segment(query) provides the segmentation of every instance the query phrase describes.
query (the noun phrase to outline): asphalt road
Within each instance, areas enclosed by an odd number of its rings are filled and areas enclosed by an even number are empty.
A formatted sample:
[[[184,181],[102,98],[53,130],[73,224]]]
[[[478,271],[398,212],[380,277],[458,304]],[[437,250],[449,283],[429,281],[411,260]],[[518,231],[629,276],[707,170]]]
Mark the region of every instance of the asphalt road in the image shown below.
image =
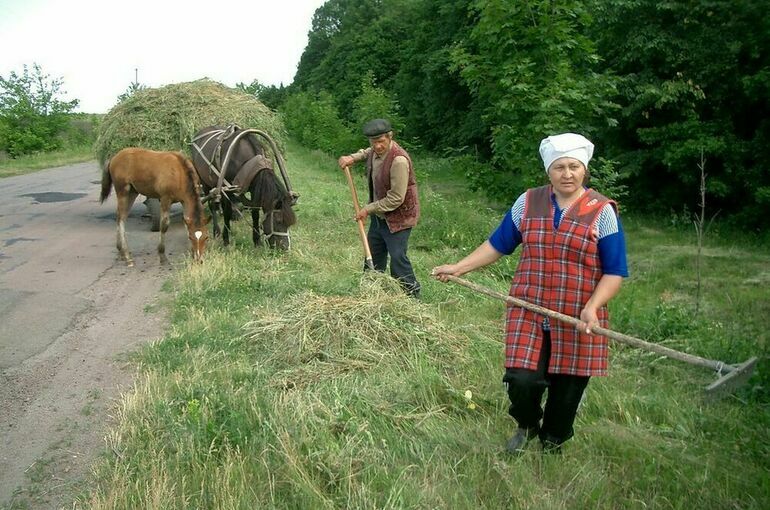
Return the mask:
[[[126,226],[129,245],[137,266],[130,268],[117,260],[114,193],[104,204],[99,204],[100,172],[95,162],[46,170],[21,176],[0,179],[0,507],[49,508],[66,505],[96,454],[103,447],[110,411],[121,391],[132,384],[132,374],[122,355],[146,341],[161,337],[167,321],[161,307],[152,306],[161,298],[160,288],[170,274],[171,266],[160,266],[157,254],[158,233],[150,232],[150,222],[140,196],[133,208]],[[185,263],[188,242],[181,219],[173,217],[166,239],[166,249],[172,266]]]

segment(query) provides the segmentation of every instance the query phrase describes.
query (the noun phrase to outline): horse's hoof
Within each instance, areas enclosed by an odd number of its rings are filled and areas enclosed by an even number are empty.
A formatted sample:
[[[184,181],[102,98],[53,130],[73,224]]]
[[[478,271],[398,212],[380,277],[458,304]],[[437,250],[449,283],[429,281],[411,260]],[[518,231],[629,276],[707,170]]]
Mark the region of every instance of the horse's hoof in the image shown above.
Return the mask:
[[[127,267],[134,267],[134,261],[132,260],[130,260],[126,262]]]

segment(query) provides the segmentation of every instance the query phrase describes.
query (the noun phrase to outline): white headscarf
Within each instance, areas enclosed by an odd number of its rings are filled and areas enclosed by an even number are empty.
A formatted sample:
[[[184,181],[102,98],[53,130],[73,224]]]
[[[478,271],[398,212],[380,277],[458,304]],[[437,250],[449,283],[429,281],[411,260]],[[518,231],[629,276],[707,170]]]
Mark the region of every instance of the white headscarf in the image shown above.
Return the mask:
[[[539,151],[545,167],[546,173],[554,161],[560,158],[567,157],[576,159],[583,163],[587,170],[588,163],[592,157],[594,148],[593,143],[583,136],[579,134],[571,133],[562,133],[564,134],[552,135],[542,140],[540,144]]]

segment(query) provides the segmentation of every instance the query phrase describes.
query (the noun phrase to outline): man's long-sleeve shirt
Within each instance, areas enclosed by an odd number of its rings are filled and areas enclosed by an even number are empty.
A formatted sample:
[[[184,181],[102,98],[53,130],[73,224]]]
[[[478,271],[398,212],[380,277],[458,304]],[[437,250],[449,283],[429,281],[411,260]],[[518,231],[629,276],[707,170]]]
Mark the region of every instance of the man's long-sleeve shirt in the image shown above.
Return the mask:
[[[384,216],[384,213],[395,210],[403,203],[406,193],[408,183],[409,173],[408,163],[406,158],[402,156],[398,156],[393,159],[390,172],[390,188],[387,193],[382,199],[373,201],[364,207],[370,214],[375,214],[379,216]],[[381,156],[374,153],[372,178],[373,184],[378,181],[377,177],[382,169],[383,162],[387,155],[387,152]],[[357,162],[365,161],[373,149],[369,147],[361,150],[349,155]],[[374,190],[376,196],[380,190]]]

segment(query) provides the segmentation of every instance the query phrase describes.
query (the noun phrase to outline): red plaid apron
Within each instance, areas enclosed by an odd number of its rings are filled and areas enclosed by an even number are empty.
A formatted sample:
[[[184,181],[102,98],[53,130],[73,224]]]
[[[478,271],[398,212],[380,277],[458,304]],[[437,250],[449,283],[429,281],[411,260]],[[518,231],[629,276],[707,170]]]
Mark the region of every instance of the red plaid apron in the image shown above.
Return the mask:
[[[565,213],[557,230],[553,229],[552,189],[550,185],[528,190],[520,231],[522,235],[522,255],[512,282],[511,296],[578,318],[582,310],[602,276],[601,265],[598,253],[597,224],[600,212],[607,203],[615,203],[589,188]],[[607,339],[602,336],[579,333],[574,326],[551,319],[551,355],[548,373],[586,376],[606,376],[608,352]],[[543,317],[520,307],[509,306],[506,323],[506,368],[536,369],[542,342],[541,328]],[[608,314],[606,306],[599,309],[598,315],[601,327],[608,327]]]

